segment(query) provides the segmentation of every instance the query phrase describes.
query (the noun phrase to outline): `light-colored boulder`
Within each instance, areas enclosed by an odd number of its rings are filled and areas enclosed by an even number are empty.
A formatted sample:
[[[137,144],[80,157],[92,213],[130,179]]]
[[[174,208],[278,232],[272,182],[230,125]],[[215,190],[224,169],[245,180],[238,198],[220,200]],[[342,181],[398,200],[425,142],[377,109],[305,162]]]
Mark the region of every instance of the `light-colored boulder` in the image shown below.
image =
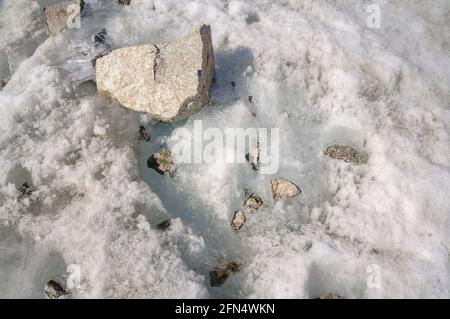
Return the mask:
[[[62,30],[66,28],[68,21],[72,19],[77,12],[80,13],[84,5],[84,0],[74,0],[72,1],[67,1],[50,6],[44,9],[45,12],[48,29],[49,34],[52,36],[59,34]]]
[[[295,184],[294,183],[284,179],[274,179],[276,180],[272,180],[271,184],[273,197],[275,199],[282,199],[297,196],[301,194],[301,191],[299,187]]]
[[[118,49],[98,59],[96,65],[97,88],[100,93],[111,98],[126,107],[136,111],[148,113],[156,119],[169,122],[185,118],[198,111],[209,102],[215,66],[210,27],[203,25],[177,41],[168,44],[142,45]]]

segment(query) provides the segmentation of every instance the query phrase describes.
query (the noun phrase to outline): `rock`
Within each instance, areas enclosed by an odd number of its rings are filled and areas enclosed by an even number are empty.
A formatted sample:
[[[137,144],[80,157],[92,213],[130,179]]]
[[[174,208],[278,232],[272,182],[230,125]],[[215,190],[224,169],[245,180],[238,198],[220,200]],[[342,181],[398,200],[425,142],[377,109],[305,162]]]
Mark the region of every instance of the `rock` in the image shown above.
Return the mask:
[[[139,129],[139,137],[142,141],[143,140],[147,142],[150,141],[150,135],[145,127],[141,125]]]
[[[50,6],[44,9],[46,17],[48,29],[50,36],[54,36],[60,33],[64,29],[66,28],[68,22],[76,11],[72,7],[72,5],[78,5],[80,13],[84,7],[84,0],[75,0],[73,1],[67,1]]]
[[[21,185],[20,191],[23,197],[24,196],[29,196],[33,193],[33,189],[29,184],[25,182],[22,186]]]
[[[210,283],[212,287],[218,287],[222,285],[223,285],[230,275],[239,271],[240,269],[240,265],[234,261],[222,260],[216,265],[215,270],[210,272]]]
[[[234,231],[239,231],[245,222],[246,220],[246,218],[244,213],[240,211],[236,211],[233,216],[233,218],[231,224],[232,227]]]
[[[333,159],[342,160],[346,162],[350,162],[357,165],[366,164],[367,162],[367,156],[359,152],[355,149],[351,147],[347,146],[335,145],[331,145],[333,146],[330,146],[326,149],[325,154],[326,155]]]
[[[130,5],[131,1],[132,0],[116,0],[117,3],[121,5]]]
[[[168,220],[166,220],[160,223],[156,226],[158,230],[166,230],[171,226],[172,222],[169,218]]]
[[[275,199],[283,199],[285,198],[298,196],[301,192],[300,188],[296,185],[293,183],[284,179],[274,179],[276,180],[272,180],[271,184],[273,197]]]
[[[0,80],[0,89],[2,89],[7,85],[8,81],[6,80]]]
[[[319,299],[345,299],[345,298],[338,294],[339,293],[333,292],[328,292],[330,293],[325,293],[320,296]]]
[[[173,175],[175,171],[174,166],[173,157],[172,159],[172,154],[170,151],[166,150],[159,153],[157,153],[151,156],[147,161],[147,166],[152,169],[153,169],[162,175],[166,174]]]
[[[96,68],[97,88],[100,93],[113,99],[122,105],[135,111],[148,113],[156,119],[167,122],[171,122],[185,118],[198,111],[209,102],[215,67],[210,26],[204,25],[179,40],[168,44],[142,45],[118,49],[97,60]]]
[[[259,209],[263,204],[263,200],[259,197],[253,194],[251,194],[247,199],[244,204],[244,207],[247,208],[255,210]]]
[[[66,296],[70,293],[66,288],[63,280],[59,279],[51,279],[45,286],[44,290],[47,297],[47,298],[52,299],[58,299]]]
[[[259,170],[260,160],[260,148],[259,143],[257,143],[255,148],[251,150],[247,155],[246,153],[246,159],[252,166],[253,170],[257,171]]]
[[[109,38],[106,29],[102,29],[102,30],[94,35],[94,52],[95,56],[94,57],[91,61],[92,64],[95,68],[97,59],[98,59],[108,54],[112,51],[111,46],[112,48],[112,44]]]

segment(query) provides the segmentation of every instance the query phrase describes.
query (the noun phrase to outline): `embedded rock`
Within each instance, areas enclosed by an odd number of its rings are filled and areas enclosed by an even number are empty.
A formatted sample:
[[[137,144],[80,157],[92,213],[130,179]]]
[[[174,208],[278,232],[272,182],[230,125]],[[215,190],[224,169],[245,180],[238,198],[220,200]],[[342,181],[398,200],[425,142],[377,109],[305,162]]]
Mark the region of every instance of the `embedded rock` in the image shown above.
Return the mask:
[[[45,286],[44,290],[47,298],[50,299],[58,299],[65,296],[69,295],[70,292],[66,289],[65,285],[62,279],[51,279]]]
[[[96,65],[97,88],[100,93],[111,98],[126,107],[136,111],[148,113],[154,118],[162,121],[171,122],[185,118],[198,111],[209,102],[215,66],[210,26],[204,25],[179,40],[168,44],[142,45],[118,49],[98,59]]]
[[[326,155],[333,159],[342,160],[346,162],[352,163],[356,165],[366,164],[367,162],[367,157],[363,154],[359,152],[355,149],[351,147],[347,146],[335,145],[331,145],[333,146],[330,146],[326,149],[325,154]]]
[[[236,211],[234,214],[231,224],[232,228],[236,231],[239,231],[245,222],[246,220],[245,214],[244,213],[240,211]]]
[[[212,287],[218,287],[222,285],[223,285],[230,275],[239,271],[240,269],[240,265],[234,261],[222,260],[216,265],[215,270],[210,272],[210,283]]]
[[[130,5],[131,1],[132,0],[116,0],[117,3],[121,5]]]
[[[260,147],[258,142],[256,146],[254,149],[253,149],[247,154],[246,155],[246,159],[252,166],[253,170],[257,171],[259,170],[260,160]]]
[[[147,142],[150,141],[151,138],[150,135],[145,127],[141,125],[139,128],[139,137],[142,141],[143,140]]]
[[[273,197],[275,199],[281,199],[298,196],[301,192],[300,188],[298,186],[291,182],[284,179],[274,179],[276,180],[272,180],[271,184]]]
[[[320,296],[319,299],[345,299],[345,298],[338,294],[339,293],[333,292],[328,292],[330,293],[325,293]]]
[[[48,29],[50,36],[54,36],[60,33],[68,25],[68,21],[74,18],[74,14],[81,12],[84,6],[84,0],[75,0],[73,1],[67,1],[50,6],[44,9],[46,17]]]
[[[172,159],[172,154],[170,151],[166,150],[159,153],[157,153],[151,156],[147,161],[147,166],[162,175],[166,174],[173,175],[175,171],[174,166],[173,157]]]
[[[263,204],[263,200],[259,197],[253,194],[251,194],[247,199],[244,204],[244,207],[247,208],[254,210],[256,210],[260,208]]]

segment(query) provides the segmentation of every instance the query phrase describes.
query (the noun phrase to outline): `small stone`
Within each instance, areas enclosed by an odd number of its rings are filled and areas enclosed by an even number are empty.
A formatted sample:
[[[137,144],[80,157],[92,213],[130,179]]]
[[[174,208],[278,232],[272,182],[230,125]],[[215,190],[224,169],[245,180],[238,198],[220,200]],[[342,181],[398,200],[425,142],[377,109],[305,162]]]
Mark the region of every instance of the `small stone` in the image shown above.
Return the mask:
[[[255,210],[259,209],[263,204],[263,200],[259,197],[253,194],[251,194],[247,199],[244,204],[244,207]]]
[[[253,103],[253,96],[249,96],[248,99],[249,103]]]
[[[158,224],[157,224],[156,228],[159,230],[166,230],[171,226],[172,222],[169,218],[168,220],[166,220]]]
[[[139,129],[139,135],[140,139],[146,141],[146,142],[150,141],[150,135],[145,127],[141,125]]]
[[[333,159],[342,160],[346,162],[350,162],[356,165],[366,164],[367,162],[367,156],[359,152],[355,149],[351,147],[347,146],[335,145],[331,145],[333,146],[330,146],[326,149],[325,154],[326,155]]]
[[[96,60],[108,54],[112,51],[111,46],[112,48],[112,44],[109,38],[107,32],[105,28],[103,28],[100,32],[96,33],[93,38],[94,44],[94,49],[95,55],[91,62],[94,67],[96,66]]]
[[[65,285],[62,280],[52,279],[45,285],[45,290],[44,290],[47,297],[47,298],[52,299],[58,299],[62,297],[67,296],[69,293],[66,288]]]
[[[234,261],[222,260],[216,265],[215,270],[210,272],[210,283],[212,287],[218,287],[222,285],[223,285],[230,275],[239,271],[240,269],[240,265]]]
[[[8,81],[6,80],[2,80],[4,79],[0,80],[0,89],[2,89],[7,85]]]
[[[48,29],[50,36],[54,36],[58,34],[67,27],[68,21],[74,18],[73,14],[81,11],[84,6],[84,1],[80,0],[75,0],[73,1],[67,1],[50,6],[44,9],[46,17]],[[77,11],[76,6],[80,6]]]
[[[236,83],[233,81],[230,82],[230,83],[233,88],[237,87],[236,86]]]
[[[21,186],[20,191],[23,196],[30,196],[32,194],[33,190],[33,188],[27,183],[25,183]]]
[[[132,0],[116,0],[117,3],[121,5],[130,5],[131,1]]]
[[[175,171],[174,168],[174,164],[172,156],[172,154],[170,151],[166,150],[159,153],[157,153],[151,156],[147,161],[147,166],[162,175],[166,174],[173,175]]]
[[[245,156],[248,163],[249,162],[252,166],[253,170],[257,171],[259,170],[260,160],[260,150],[259,143],[257,143],[256,147],[253,149]]]
[[[320,296],[319,299],[345,299],[344,297],[335,292],[328,292],[330,293],[325,293]]]
[[[99,93],[111,98],[126,107],[135,111],[148,113],[155,119],[168,122],[184,119],[197,112],[209,103],[211,86],[213,82],[215,65],[210,26],[203,25],[177,41],[165,44],[147,44],[117,49],[97,60],[96,65],[97,88]]]
[[[288,181],[284,179],[276,179],[271,182],[273,198],[276,199],[282,199],[297,196],[301,194],[301,190],[297,185],[292,182]]]
[[[232,227],[234,231],[239,231],[243,225],[246,221],[246,218],[244,213],[240,211],[236,211],[233,216],[233,217],[231,224],[231,228]]]

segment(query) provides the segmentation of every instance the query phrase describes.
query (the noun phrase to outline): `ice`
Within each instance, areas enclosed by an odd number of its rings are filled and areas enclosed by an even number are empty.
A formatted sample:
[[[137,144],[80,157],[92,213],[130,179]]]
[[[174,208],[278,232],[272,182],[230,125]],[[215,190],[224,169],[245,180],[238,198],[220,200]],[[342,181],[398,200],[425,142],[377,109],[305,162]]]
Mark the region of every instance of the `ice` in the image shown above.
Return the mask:
[[[449,259],[450,169],[450,109],[449,2],[445,0],[432,2],[376,1],[381,11],[381,29],[369,29],[366,9],[373,1],[227,0],[132,0],[131,6],[120,6],[111,1],[88,0],[80,29],[67,29],[55,37],[48,38],[42,8],[59,1],[5,0],[0,2],[0,79],[10,79],[0,93],[0,297],[24,297],[43,298],[45,281],[66,273],[68,265],[79,265],[81,282],[72,297],[141,298],[315,298],[332,291],[349,298],[450,297]],[[146,116],[132,112],[103,97],[97,96],[93,64],[93,36],[105,27],[113,48],[146,43],[158,43],[177,39],[199,23],[211,24],[216,61],[216,81],[209,106],[186,120],[172,124],[156,123]],[[163,176],[146,167],[147,157],[175,144],[177,128],[192,130],[199,119],[205,128],[280,128],[280,168],[275,175],[258,174],[247,164],[196,164],[178,163],[175,177]],[[348,145],[368,154],[368,164],[356,166],[324,157],[323,151],[331,144]],[[230,225],[232,216],[245,201],[245,189],[263,197],[264,206],[250,215],[241,231],[235,234]],[[209,273],[224,256],[241,264],[241,271],[231,275],[222,287],[209,287]],[[277,202],[271,199],[270,180],[283,177],[297,184],[304,192],[300,197]],[[139,125],[147,127],[152,141],[138,141]],[[171,218],[171,226],[165,231],[157,229],[158,223]],[[32,194],[24,196],[20,189],[25,182],[32,186]],[[369,284],[379,270],[379,286]]]

